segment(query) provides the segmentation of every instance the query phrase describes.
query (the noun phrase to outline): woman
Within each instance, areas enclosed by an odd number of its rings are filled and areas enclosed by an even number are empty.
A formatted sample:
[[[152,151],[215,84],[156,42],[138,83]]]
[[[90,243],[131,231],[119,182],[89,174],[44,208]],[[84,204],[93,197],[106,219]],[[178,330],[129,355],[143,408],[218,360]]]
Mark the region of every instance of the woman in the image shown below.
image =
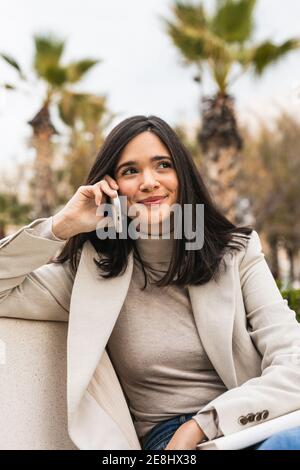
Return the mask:
[[[197,443],[235,432],[298,409],[300,405],[300,326],[280,293],[264,259],[258,234],[250,227],[236,227],[216,208],[188,151],[168,124],[158,117],[133,116],[118,124],[106,138],[85,183],[58,213],[47,219],[38,219],[0,242],[0,315],[15,316],[21,305],[23,318],[69,321],[68,338],[68,428],[70,437],[80,449],[196,449]],[[118,194],[126,198],[125,226],[128,232],[138,208],[140,212],[136,231],[141,237],[99,237],[106,218],[96,209]],[[204,242],[200,248],[186,249],[190,240],[185,229],[189,225],[196,230],[203,228]],[[300,446],[299,427],[292,433],[282,433],[286,448]],[[179,223],[171,209],[175,205],[192,207],[192,212],[183,210]],[[197,220],[197,207],[204,205],[204,218]],[[254,448],[274,442],[272,438]],[[158,201],[145,201],[158,196]]]

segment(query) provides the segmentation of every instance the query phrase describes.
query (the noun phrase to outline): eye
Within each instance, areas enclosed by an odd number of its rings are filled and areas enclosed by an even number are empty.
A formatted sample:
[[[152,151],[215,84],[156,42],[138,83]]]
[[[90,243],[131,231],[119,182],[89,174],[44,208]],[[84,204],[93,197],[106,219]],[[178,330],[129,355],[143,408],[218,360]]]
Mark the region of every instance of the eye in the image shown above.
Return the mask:
[[[135,168],[131,167],[129,168],[123,172],[122,171],[122,175],[126,175],[127,171],[131,170],[135,170],[133,169]]]
[[[167,165],[167,169],[168,168],[172,167],[172,164],[168,161],[163,161],[158,164],[159,165]],[[126,175],[127,171],[132,170],[137,170],[133,167],[131,167],[127,168],[123,173],[122,171],[122,175]]]
[[[163,161],[165,162],[161,162],[160,165],[163,164],[167,165],[167,167],[171,167],[172,166],[169,161]]]

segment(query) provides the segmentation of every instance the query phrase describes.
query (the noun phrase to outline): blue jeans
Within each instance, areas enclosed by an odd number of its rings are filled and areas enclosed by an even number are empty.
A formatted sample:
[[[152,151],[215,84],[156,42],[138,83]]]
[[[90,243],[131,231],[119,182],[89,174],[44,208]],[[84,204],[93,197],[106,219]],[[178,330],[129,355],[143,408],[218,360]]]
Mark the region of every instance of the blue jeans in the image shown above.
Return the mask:
[[[191,412],[191,414],[181,415],[175,417],[169,420],[161,422],[152,428],[148,434],[142,438],[142,444],[141,446],[143,450],[163,450],[168,444],[176,430],[184,423],[190,419],[196,414]],[[240,450],[300,450],[300,427],[296,427],[288,430],[276,433],[269,438],[254,445]]]

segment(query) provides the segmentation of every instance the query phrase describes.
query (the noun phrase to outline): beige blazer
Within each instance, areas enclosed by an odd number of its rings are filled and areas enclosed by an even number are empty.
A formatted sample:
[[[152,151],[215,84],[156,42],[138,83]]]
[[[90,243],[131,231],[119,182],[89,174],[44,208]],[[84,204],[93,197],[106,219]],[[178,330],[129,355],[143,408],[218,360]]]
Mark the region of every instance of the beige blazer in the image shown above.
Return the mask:
[[[67,353],[67,384],[68,428],[69,436],[79,449],[105,450],[122,449],[141,449],[127,402],[116,373],[106,350],[106,345],[119,314],[128,290],[133,268],[133,255],[129,256],[128,266],[124,274],[112,279],[101,279],[92,258],[98,255],[89,240],[82,248],[79,266],[74,278],[67,263],[60,265],[49,262],[65,242],[35,236],[31,233],[35,224],[47,219],[35,219],[35,221],[0,241],[0,316],[68,322]],[[203,286],[188,286],[195,321],[201,340],[209,358],[228,390],[200,410],[216,409],[220,427],[225,435],[237,432],[300,408],[300,326],[296,320],[295,315],[281,295],[264,257],[259,236],[254,230],[246,248],[225,256],[226,267],[218,281],[212,280]]]

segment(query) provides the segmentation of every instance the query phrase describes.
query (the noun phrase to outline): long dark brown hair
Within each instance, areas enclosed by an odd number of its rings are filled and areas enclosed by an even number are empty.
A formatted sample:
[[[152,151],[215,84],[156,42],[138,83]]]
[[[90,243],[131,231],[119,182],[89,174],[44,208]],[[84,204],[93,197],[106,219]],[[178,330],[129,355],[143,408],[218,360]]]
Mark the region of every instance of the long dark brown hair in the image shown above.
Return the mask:
[[[196,215],[196,204],[204,204],[204,244],[200,250],[185,250],[185,244],[192,241],[185,238],[184,229],[182,229],[182,238],[174,240],[173,250],[169,267],[165,275],[155,283],[158,287],[173,284],[185,286],[189,284],[198,285],[204,284],[219,274],[221,261],[228,250],[239,250],[246,245],[239,239],[249,239],[253,228],[249,226],[238,226],[229,221],[215,203],[209,193],[190,153],[174,131],[165,121],[154,115],[146,116],[138,115],[125,119],[113,128],[106,138],[97,156],[84,185],[92,185],[102,179],[107,174],[114,178],[114,172],[122,151],[128,142],[139,134],[149,129],[158,136],[170,152],[179,183],[178,202],[183,209],[184,204],[192,204],[192,215],[194,224]],[[143,263],[137,249],[135,241],[129,236],[121,239],[116,232],[116,238],[100,239],[95,231],[78,234],[69,239],[59,255],[53,262],[62,263],[69,260],[73,274],[77,270],[79,259],[79,254],[85,241],[89,240],[99,255],[99,259],[94,259],[101,277],[106,278],[114,277],[124,272],[128,262],[128,256],[132,250],[136,259],[141,263],[145,278],[145,289],[147,282],[147,276],[144,268],[148,263]],[[184,211],[182,211],[182,226],[184,226]],[[128,227],[131,220],[127,217]]]

